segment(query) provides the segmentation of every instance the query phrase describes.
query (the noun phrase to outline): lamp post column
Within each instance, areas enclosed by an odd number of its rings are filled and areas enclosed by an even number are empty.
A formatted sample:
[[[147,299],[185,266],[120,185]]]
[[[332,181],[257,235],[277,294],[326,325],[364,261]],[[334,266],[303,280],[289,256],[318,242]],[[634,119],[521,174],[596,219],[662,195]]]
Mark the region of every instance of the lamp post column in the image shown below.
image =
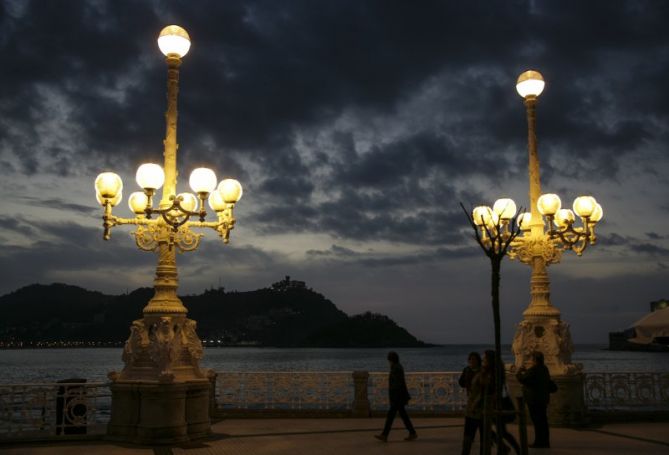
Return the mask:
[[[536,110],[537,96],[529,95],[523,100],[526,107],[528,130],[528,147],[529,157],[528,164],[530,210],[531,216],[530,222],[531,238],[536,239],[537,244],[541,244],[545,241],[544,231],[545,225],[542,217],[538,210],[537,202],[541,194],[540,170],[536,136]],[[544,316],[559,318],[560,313],[558,309],[552,306],[550,302],[550,285],[546,261],[541,250],[537,249],[531,258],[530,304],[523,314],[526,317]]]
[[[517,88],[523,98],[526,109],[528,127],[529,175],[529,191],[531,216],[529,224],[530,230],[529,235],[523,237],[515,247],[518,257],[531,267],[530,292],[530,303],[523,313],[523,320],[518,324],[512,346],[515,359],[514,369],[529,366],[531,353],[538,350],[544,354],[545,363],[560,388],[559,393],[551,399],[550,419],[553,423],[572,424],[583,422],[585,411],[582,387],[581,365],[576,365],[571,362],[573,347],[569,325],[560,320],[560,311],[551,304],[548,270],[549,264],[560,262],[562,250],[546,231],[542,215],[539,211],[537,203],[541,193],[540,171],[536,135],[536,108],[537,98],[543,89],[543,79],[538,72],[529,71],[519,76]],[[536,84],[529,89],[519,87],[524,81]]]
[[[164,187],[159,207],[161,216],[150,225],[150,236],[156,244],[142,249],[157,252],[158,260],[154,282],[155,294],[143,310],[143,318],[133,321],[128,339],[125,344],[122,358],[125,365],[120,373],[112,372],[108,375],[111,380],[112,402],[111,418],[108,427],[108,438],[116,440],[147,444],[161,443],[174,444],[205,437],[211,433],[209,410],[212,371],[201,369],[199,363],[203,353],[202,343],[197,335],[195,321],[186,318],[187,310],[177,295],[178,277],[176,262],[176,250],[184,236],[189,235],[188,226],[169,224],[165,215],[173,206],[177,181],[177,105],[180,59],[187,51],[187,47],[180,53],[166,52],[168,69],[166,125],[164,144]],[[169,26],[160,33],[176,38],[189,41],[187,33],[179,27]]]
[[[173,233],[168,225],[163,222],[160,226],[164,233],[158,247],[158,262],[154,282],[155,294],[143,311],[145,315],[158,314],[186,315],[187,310],[177,295],[178,281],[178,272],[176,264],[176,249],[168,240]],[[177,55],[171,54],[166,57],[168,68],[167,92],[166,129],[164,142],[164,165],[165,179],[160,206],[163,209],[171,206],[172,202],[170,198],[176,195],[177,167],[177,108],[179,73],[181,58]]]

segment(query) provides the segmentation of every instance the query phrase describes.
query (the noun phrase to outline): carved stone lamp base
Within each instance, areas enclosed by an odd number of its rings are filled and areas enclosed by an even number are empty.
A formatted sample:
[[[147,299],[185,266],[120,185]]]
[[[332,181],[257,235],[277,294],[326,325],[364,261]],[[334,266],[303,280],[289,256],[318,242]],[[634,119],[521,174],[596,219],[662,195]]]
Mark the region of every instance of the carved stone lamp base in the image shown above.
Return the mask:
[[[539,351],[543,353],[546,365],[550,371],[551,377],[558,387],[558,391],[550,395],[550,401],[548,411],[549,422],[554,425],[571,426],[580,426],[587,423],[587,416],[584,398],[584,383],[581,364],[572,364],[571,357],[574,349],[568,324],[560,320],[559,313],[551,307],[557,314],[553,315],[548,311],[543,314],[535,310],[534,314],[526,312],[524,320],[518,324],[512,347],[515,358],[515,364],[509,368],[509,385],[513,385],[513,396],[520,395],[522,390],[515,378],[515,372],[522,366],[529,367],[532,352]]]
[[[196,323],[181,314],[147,314],[143,319],[133,321],[130,335],[123,352],[124,369],[120,373],[112,372],[107,375],[111,380],[112,404],[111,417],[108,427],[108,438],[114,440],[142,444],[171,444],[200,439],[211,434],[210,407],[212,383],[215,376],[212,371],[200,369],[199,362],[204,351],[196,332]]]
[[[111,419],[108,425],[107,439],[142,444],[175,444],[205,438],[211,434],[211,426],[209,413],[210,381],[206,380],[178,383],[157,383],[117,381],[110,386],[112,394],[112,406]]]

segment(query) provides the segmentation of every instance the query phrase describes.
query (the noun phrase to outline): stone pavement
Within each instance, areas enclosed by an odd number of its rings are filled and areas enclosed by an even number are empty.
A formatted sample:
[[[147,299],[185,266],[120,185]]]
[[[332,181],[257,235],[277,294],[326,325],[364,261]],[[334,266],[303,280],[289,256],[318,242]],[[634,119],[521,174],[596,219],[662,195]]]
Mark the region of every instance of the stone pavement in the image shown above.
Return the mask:
[[[419,437],[415,442],[402,441],[406,434],[399,421],[386,444],[372,438],[373,434],[378,433],[383,424],[383,419],[238,419],[224,420],[214,424],[214,437],[200,443],[177,447],[140,447],[100,441],[76,442],[62,442],[43,444],[0,445],[0,452],[9,455],[233,455],[404,455],[430,455],[459,454],[461,445],[462,420],[453,418],[414,418]],[[669,454],[669,422],[611,424],[579,430],[562,428],[551,428],[552,449],[530,449],[530,454],[545,455],[599,455],[638,455]],[[508,429],[516,434],[518,429],[511,424]],[[474,445],[472,454],[478,454],[478,446]],[[528,431],[531,439],[534,430],[530,427]]]

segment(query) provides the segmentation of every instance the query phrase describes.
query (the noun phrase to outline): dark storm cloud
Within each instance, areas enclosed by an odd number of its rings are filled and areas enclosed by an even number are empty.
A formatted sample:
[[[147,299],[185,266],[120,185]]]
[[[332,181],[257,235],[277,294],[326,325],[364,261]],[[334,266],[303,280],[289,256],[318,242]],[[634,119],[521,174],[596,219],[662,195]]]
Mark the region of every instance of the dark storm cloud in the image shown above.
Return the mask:
[[[19,199],[31,205],[60,210],[64,213],[71,212],[79,213],[85,215],[95,215],[99,214],[100,209],[98,205],[86,206],[79,204],[69,202],[60,198],[48,198],[26,197],[22,197]]]
[[[25,238],[44,238],[26,246],[4,245],[0,255],[0,267],[3,271],[4,279],[1,287],[2,293],[11,291],[19,286],[37,282],[53,281],[52,276],[64,273],[71,274],[73,279],[80,272],[88,272],[110,268],[120,270],[126,269],[129,263],[138,263],[138,253],[131,243],[126,241],[113,246],[103,243],[100,230],[69,223],[36,222],[31,220],[29,230],[22,230],[18,232],[30,236]]]
[[[598,244],[605,248],[610,247],[622,249],[625,252],[635,254],[641,253],[642,255],[656,257],[669,257],[669,249],[661,246],[656,243],[648,243],[647,241],[630,236],[625,236],[613,232],[607,234],[606,237],[600,238],[598,240]],[[652,240],[654,238],[649,235]]]
[[[523,150],[523,119],[512,91],[514,75],[530,61],[552,78],[540,109],[541,143],[564,146],[565,154],[593,158],[604,173],[616,173],[617,160],[604,158],[633,149],[649,131],[643,118],[606,119],[607,99],[603,94],[611,90],[634,93],[633,97],[614,107],[618,112],[639,112],[641,98],[656,113],[666,116],[666,103],[660,105],[644,83],[667,73],[667,52],[650,61],[667,37],[654,35],[666,6],[643,3],[641,7],[632,2],[603,10],[601,2],[535,2],[516,2],[513,8],[499,8],[474,2],[422,2],[419,7],[405,2],[336,2],[314,8],[312,2],[214,2],[191,5],[180,2],[26,2],[25,8],[8,8],[3,17],[2,47],[5,58],[13,63],[14,71],[3,76],[6,88],[17,95],[1,107],[5,118],[12,118],[23,127],[2,133],[14,143],[61,155],[60,164],[49,170],[61,174],[87,156],[112,164],[111,156],[124,157],[133,165],[160,152],[164,74],[154,45],[154,34],[166,20],[178,20],[193,32],[194,47],[183,66],[181,100],[182,158],[188,162],[203,158],[198,146],[200,138],[207,135],[219,146],[204,153],[217,163],[216,150],[224,150],[232,157],[239,153],[259,162],[270,175],[260,190],[271,196],[282,181],[271,174],[299,176],[293,191],[309,191],[309,181],[316,177],[289,160],[274,160],[274,154],[292,144],[294,129],[318,125],[337,117],[346,107],[369,109],[371,114],[392,112],[408,94],[442,71],[459,76],[448,82],[461,93],[444,110],[469,106],[480,114],[442,132],[432,151],[448,156],[449,136],[495,136],[494,144],[513,143]],[[55,91],[71,109],[61,112],[63,122],[79,125],[74,142],[59,151],[37,143],[35,125],[45,120],[40,114]],[[356,179],[387,178],[381,170],[402,165],[386,159],[386,167],[376,169],[382,152],[336,172]],[[631,59],[635,78],[600,77],[617,58]],[[40,164],[21,150],[13,150],[27,175],[36,172]],[[437,138],[436,130],[410,136],[397,147]],[[480,62],[503,71],[504,77],[491,78],[488,70],[468,71]],[[437,166],[451,165],[460,172],[469,172],[468,162],[438,160]],[[547,159],[554,147],[545,147]],[[634,39],[620,38],[633,33]]]
[[[343,262],[352,262],[364,267],[390,267],[421,264],[427,264],[444,261],[448,259],[469,258],[477,255],[478,253],[474,247],[470,244],[458,249],[450,249],[440,248],[424,252],[408,254],[396,254],[380,255],[374,251],[356,251],[333,244],[328,250],[310,250],[306,251],[307,256],[320,261]]]
[[[81,273],[137,263],[139,256],[127,234],[115,231],[111,246],[100,239],[99,208],[79,205],[43,182],[57,181],[70,188],[106,169],[129,175],[140,162],[161,160],[165,102],[165,66],[154,39],[167,23],[181,23],[190,33],[194,45],[181,66],[179,104],[180,181],[185,184],[190,168],[208,164],[222,177],[238,177],[246,192],[237,210],[238,222],[251,236],[235,240],[232,248],[202,247],[198,254],[179,257],[198,285],[228,271],[250,289],[292,273],[303,273],[315,281],[320,273],[339,286],[357,278],[358,286],[346,287],[352,300],[374,297],[364,284],[369,278],[382,290],[384,282],[420,269],[420,278],[453,261],[479,254],[458,203],[477,204],[527,182],[527,129],[523,102],[514,90],[516,75],[529,68],[540,69],[548,83],[537,107],[537,130],[543,187],[567,193],[572,182],[625,192],[623,179],[634,173],[641,181],[665,182],[666,152],[669,141],[669,31],[669,4],[640,1],[521,1],[501,2],[387,1],[151,1],[103,0],[99,1],[15,1],[0,3],[0,44],[5,70],[0,73],[0,174],[3,193],[20,193],[20,204],[3,203],[1,265],[9,289],[22,277],[40,279],[54,270]],[[606,218],[598,247],[612,258],[630,257],[666,268],[666,236],[651,225],[636,232],[607,232]],[[55,208],[83,222],[96,211],[95,219],[85,226],[33,219],[19,207],[23,204]],[[250,247],[254,238],[290,234],[295,248]],[[401,251],[371,251],[367,244],[403,246]],[[427,299],[444,283],[441,277],[423,296]],[[648,203],[667,212],[666,197]],[[612,205],[623,204],[604,190]],[[626,213],[606,207],[606,214]],[[391,303],[396,290],[385,295]]]

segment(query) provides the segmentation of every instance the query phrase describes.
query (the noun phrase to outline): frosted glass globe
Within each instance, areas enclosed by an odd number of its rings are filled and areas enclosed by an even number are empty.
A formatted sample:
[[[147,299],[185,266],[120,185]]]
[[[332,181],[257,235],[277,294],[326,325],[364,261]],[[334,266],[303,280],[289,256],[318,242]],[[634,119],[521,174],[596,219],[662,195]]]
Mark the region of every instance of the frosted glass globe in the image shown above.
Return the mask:
[[[139,186],[144,189],[154,190],[155,191],[163,186],[165,178],[164,172],[161,166],[153,163],[146,163],[139,166],[139,167],[136,173],[136,180]]]
[[[233,179],[224,179],[219,183],[218,190],[226,203],[236,203],[241,199],[243,192],[241,184],[237,180]]]
[[[105,199],[112,199],[123,189],[122,179],[116,174],[112,172],[103,172],[97,176],[94,186],[98,194]]]
[[[183,209],[190,212],[194,212],[198,206],[198,198],[194,194],[185,192],[180,194],[176,197],[181,197],[182,199],[180,204]]]
[[[559,209],[556,214],[554,221],[555,225],[559,227],[559,228],[563,228],[571,224],[575,221],[575,215],[571,210],[567,209]]]
[[[590,221],[594,223],[596,223],[600,221],[603,217],[603,210],[602,206],[598,203],[596,203],[595,209],[590,217]]]
[[[539,197],[537,201],[537,208],[539,212],[543,215],[554,215],[560,210],[561,206],[561,201],[559,197],[555,194],[548,193],[550,194],[544,194]]]
[[[208,202],[210,207],[216,212],[220,212],[226,208],[226,204],[220,191],[216,190],[209,195]]]
[[[175,25],[169,25],[162,29],[158,38],[158,45],[162,53],[166,56],[175,55],[180,58],[184,56],[188,53],[191,44],[189,35],[182,27]]]
[[[580,196],[575,199],[573,205],[573,210],[578,216],[583,217],[590,217],[594,211],[597,204],[596,200],[590,196]]]
[[[491,208],[487,206],[478,206],[473,209],[472,213],[472,217],[474,222],[476,226],[481,226],[488,223],[488,219],[489,221],[492,217],[493,212]]]
[[[189,183],[192,190],[196,193],[210,193],[217,187],[217,179],[215,173],[211,169],[205,168],[197,168],[192,171],[189,179]]]
[[[526,98],[530,96],[537,97],[541,94],[545,86],[545,83],[542,75],[538,71],[528,70],[521,74],[518,78],[516,87],[517,91],[521,97]]]
[[[522,230],[526,230],[530,229],[531,216],[531,212],[525,212],[521,214],[520,214],[517,220],[518,225]]]
[[[133,192],[128,199],[128,205],[131,211],[136,214],[144,214],[145,210],[148,205],[148,199],[147,195],[143,192]]]
[[[495,201],[493,206],[493,210],[501,219],[506,220],[513,218],[515,216],[517,209],[515,202],[511,199],[507,198],[502,198]]]

